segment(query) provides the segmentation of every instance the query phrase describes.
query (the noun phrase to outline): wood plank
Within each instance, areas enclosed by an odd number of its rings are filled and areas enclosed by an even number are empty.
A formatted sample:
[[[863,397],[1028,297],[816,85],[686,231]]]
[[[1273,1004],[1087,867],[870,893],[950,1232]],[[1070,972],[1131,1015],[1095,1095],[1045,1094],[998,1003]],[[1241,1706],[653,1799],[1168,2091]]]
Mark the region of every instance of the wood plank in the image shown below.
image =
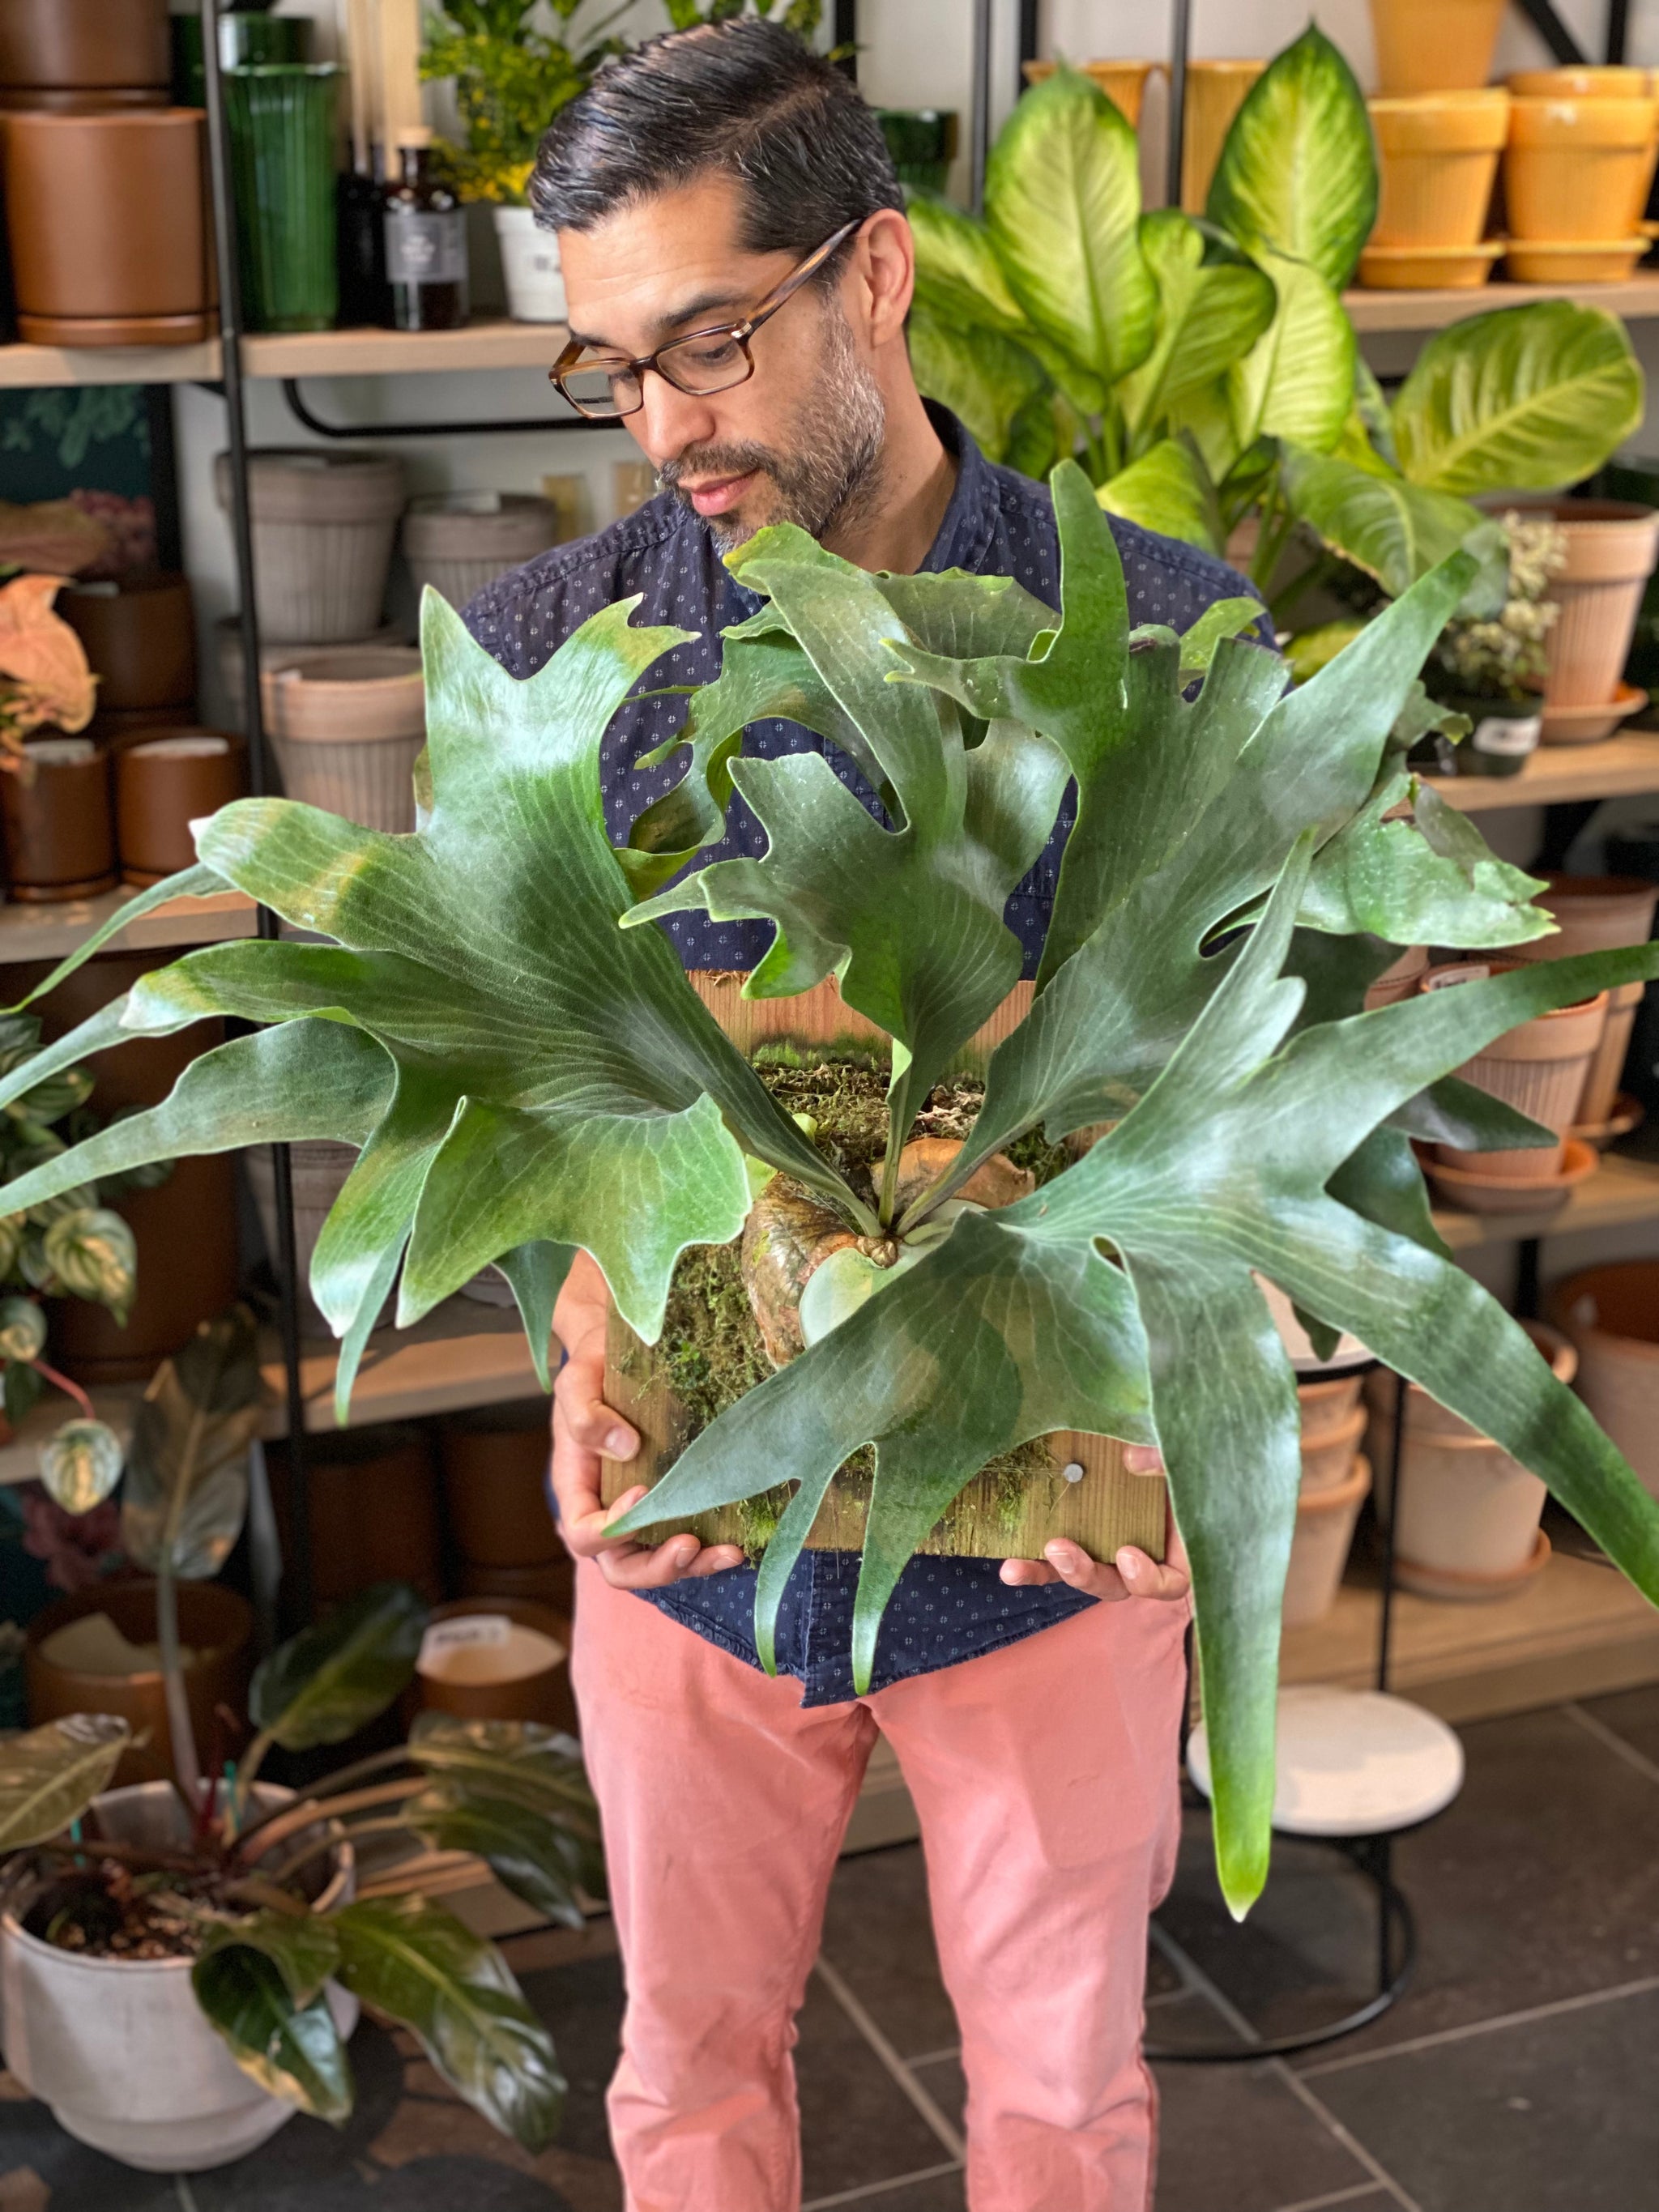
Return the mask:
[[[1588,798],[1639,795],[1659,791],[1659,732],[1630,731],[1593,744],[1540,746],[1529,757],[1518,775],[1504,778],[1475,776],[1427,779],[1447,802],[1465,812],[1493,811],[1521,805],[1551,804]]]
[[[1466,1722],[1659,1680],[1659,1613],[1611,1567],[1557,1551],[1541,1573],[1513,1597],[1484,1603],[1442,1603],[1401,1592],[1395,1599],[1389,1686],[1454,1722]],[[1331,1613],[1321,1622],[1285,1632],[1281,1650],[1282,1680],[1370,1687],[1375,1680],[1381,1599],[1377,1589],[1357,1579],[1344,1583]]]
[[[517,1308],[497,1308],[456,1296],[408,1330],[382,1329],[370,1337],[353,1395],[349,1425],[358,1427],[541,1395]],[[333,1340],[308,1340],[301,1346],[301,1375],[307,1431],[322,1431],[334,1427],[333,1386],[337,1361]],[[272,1399],[261,1433],[275,1438],[287,1433],[285,1377],[279,1340],[272,1330],[261,1334],[261,1367]]]
[[[221,349],[216,338],[194,344],[170,347],[72,349],[19,343],[0,346],[0,386],[10,388],[52,387],[216,381],[222,374]]]
[[[1603,307],[1627,319],[1659,316],[1659,272],[1639,271],[1624,283],[1549,286],[1498,280],[1474,289],[1351,289],[1342,296],[1352,322],[1358,332],[1431,331],[1494,309],[1556,299],[1569,299],[1583,305]]]
[[[561,324],[533,324],[500,319],[474,322],[461,329],[416,333],[362,328],[317,332],[250,336],[244,343],[244,367],[251,376],[275,379],[425,374],[454,370],[550,370],[568,338],[568,326]],[[563,404],[550,387],[545,393],[545,412],[557,413]]]
[[[0,903],[0,963],[63,959],[137,894],[129,886],[94,898],[53,903]],[[111,951],[200,945],[254,936],[257,927],[256,902],[238,890],[229,890],[201,898],[173,899],[118,933],[104,949]]]

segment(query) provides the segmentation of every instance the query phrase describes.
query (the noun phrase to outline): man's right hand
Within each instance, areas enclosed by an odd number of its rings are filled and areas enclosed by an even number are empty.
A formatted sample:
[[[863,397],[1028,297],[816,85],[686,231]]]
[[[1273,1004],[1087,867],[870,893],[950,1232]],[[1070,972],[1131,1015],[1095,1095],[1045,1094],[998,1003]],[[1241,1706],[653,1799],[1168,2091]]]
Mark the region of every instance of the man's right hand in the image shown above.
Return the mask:
[[[643,1484],[629,1489],[607,1508],[601,1501],[601,1455],[619,1462],[632,1460],[640,1447],[637,1433],[602,1401],[610,1297],[602,1273],[588,1254],[579,1251],[556,1305],[553,1328],[567,1355],[553,1393],[551,1480],[564,1543],[576,1559],[594,1557],[605,1580],[618,1589],[640,1589],[660,1587],[684,1577],[703,1577],[739,1565],[745,1556],[738,1546],[703,1547],[689,1533],[653,1547],[606,1534],[608,1526],[647,1493]]]

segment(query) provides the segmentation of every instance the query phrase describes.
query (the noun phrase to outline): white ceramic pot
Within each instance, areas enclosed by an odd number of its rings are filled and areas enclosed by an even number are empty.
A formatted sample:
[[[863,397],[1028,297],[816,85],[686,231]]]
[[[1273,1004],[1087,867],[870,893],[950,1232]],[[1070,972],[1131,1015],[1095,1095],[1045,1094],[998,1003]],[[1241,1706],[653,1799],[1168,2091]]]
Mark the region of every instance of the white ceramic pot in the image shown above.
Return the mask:
[[[403,526],[403,544],[417,592],[428,584],[457,608],[464,607],[475,593],[499,576],[529,562],[559,541],[562,528],[558,509],[551,501],[532,495],[478,491],[418,500],[412,502]]]
[[[310,644],[337,641],[363,635],[380,624],[397,526],[404,501],[403,463],[392,455],[311,448],[261,450],[250,455],[248,475],[254,554],[256,607],[263,635]],[[219,455],[215,465],[216,493],[221,507],[228,512],[230,489],[228,455]]]
[[[275,746],[287,794],[369,828],[392,833],[410,832],[416,824],[412,769],[425,744],[425,698],[420,653],[412,648],[349,648],[265,672],[262,679],[267,728]]]
[[[531,323],[563,323],[568,313],[566,292],[560,262],[556,234],[538,226],[529,207],[500,206],[494,210],[494,222],[500,249],[510,317]]]
[[[0,1921],[0,2030],[8,2068],[26,2089],[46,2103],[67,2133],[125,2165],[150,2172],[198,2172],[228,2164],[258,2148],[294,2116],[295,2107],[264,2092],[241,2069],[196,2006],[188,1959],[138,1961],[91,1958],[63,1951],[29,1934],[9,1911]],[[107,1833],[131,1841],[176,1844],[184,1836],[183,1810],[169,1784],[157,1782],[110,1792],[95,1802]],[[343,1844],[330,1874],[320,1861],[319,1907],[325,1910],[350,1901],[356,1874],[349,1846]],[[349,2036],[359,2015],[356,1998],[331,1984],[329,2005],[342,2037]],[[261,1808],[274,1808],[293,1794],[271,1785],[255,1785]]]

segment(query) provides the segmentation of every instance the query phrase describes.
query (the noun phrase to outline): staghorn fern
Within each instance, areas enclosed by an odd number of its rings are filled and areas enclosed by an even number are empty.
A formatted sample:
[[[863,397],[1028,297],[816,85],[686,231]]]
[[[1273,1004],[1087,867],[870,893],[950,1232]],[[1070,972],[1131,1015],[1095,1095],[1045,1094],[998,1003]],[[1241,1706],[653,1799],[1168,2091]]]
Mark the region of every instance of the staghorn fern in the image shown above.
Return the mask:
[[[787,528],[762,532],[730,561],[768,605],[728,636],[722,676],[690,702],[687,776],[613,854],[599,801],[599,747],[613,712],[680,632],[631,628],[628,605],[597,614],[527,683],[508,678],[431,593],[423,613],[431,738],[422,827],[393,838],[283,800],[239,801],[201,830],[198,866],[126,908],[233,884],[332,944],[247,941],[198,951],[143,981],[30,1067],[31,1081],[123,1039],[228,1013],[266,1026],[198,1060],[169,1098],[0,1192],[3,1208],[160,1155],[325,1135],[362,1147],[317,1249],[312,1291],[342,1339],[342,1408],[370,1325],[395,1277],[406,1326],[492,1259],[512,1280],[544,1380],[552,1301],[575,1247],[593,1254],[631,1326],[654,1339],[679,1252],[737,1236],[768,1169],[794,1176],[875,1249],[928,1249],[696,1438],[623,1529],[798,1485],[760,1570],[757,1632],[769,1660],[781,1589],[835,1469],[871,1444],[876,1468],[854,1626],[854,1679],[867,1682],[882,1610],[911,1550],[988,1458],[1060,1428],[1159,1443],[1193,1572],[1223,1890],[1242,1913],[1267,1874],[1279,1613],[1300,1474],[1295,1381],[1257,1280],[1286,1291],[1320,1332],[1346,1328],[1537,1472],[1649,1597],[1659,1600],[1659,1507],[1501,1307],[1455,1266],[1433,1231],[1410,1139],[1524,1146],[1544,1133],[1449,1073],[1517,1022],[1659,969],[1659,947],[1538,964],[1366,1013],[1364,990],[1405,944],[1493,947],[1545,935],[1536,888],[1405,769],[1397,737],[1421,710],[1416,672],[1474,574],[1460,553],[1413,586],[1328,671],[1288,694],[1276,659],[1239,635],[1257,610],[1235,602],[1188,635],[1131,627],[1115,544],[1079,470],[1054,474],[1064,576],[1060,620],[1006,580],[869,576]],[[770,1098],[687,984],[654,917],[690,905],[777,925],[750,994],[791,995],[826,977],[892,1037],[890,1159],[931,1083],[1010,988],[1020,963],[1002,904],[1044,843],[1069,781],[1078,799],[1031,1013],[991,1059],[980,1118],[955,1160],[903,1205],[890,1177],[872,1199],[845,1185]],[[993,1213],[952,1202],[974,1168],[1030,1130],[1058,1138],[1105,1121],[1111,1131],[1041,1191]],[[782,714],[847,754],[884,802],[875,817],[814,754],[745,761],[742,728]],[[715,840],[734,787],[767,829],[769,850],[662,886]]]

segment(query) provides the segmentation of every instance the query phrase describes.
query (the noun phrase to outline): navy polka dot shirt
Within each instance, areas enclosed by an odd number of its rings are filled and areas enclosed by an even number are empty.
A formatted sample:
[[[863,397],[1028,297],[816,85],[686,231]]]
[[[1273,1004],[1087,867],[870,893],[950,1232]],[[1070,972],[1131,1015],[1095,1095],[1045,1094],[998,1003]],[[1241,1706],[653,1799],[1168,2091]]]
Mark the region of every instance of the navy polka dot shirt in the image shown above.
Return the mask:
[[[732,580],[703,522],[665,495],[592,538],[560,546],[485,587],[465,611],[471,632],[517,678],[529,678],[588,616],[618,599],[642,594],[635,623],[672,623],[699,635],[654,665],[650,688],[708,683],[719,673],[721,630],[754,614],[763,602]],[[939,1668],[1011,1644],[1096,1601],[1056,1584],[1018,1589],[1000,1583],[997,1561],[917,1557],[906,1568],[881,1626],[872,1687]],[[1012,576],[1052,607],[1059,605],[1058,538],[1047,487],[988,462],[957,420],[929,402],[929,413],[958,465],[955,490],[925,568]],[[778,1626],[778,1666],[802,1681],[808,1705],[851,1699],[850,1624],[860,1559],[855,1553],[805,1553],[792,1573]],[[1124,562],[1131,621],[1188,628],[1211,602],[1250,590],[1234,571],[1200,551],[1114,518],[1111,526]],[[685,703],[672,696],[636,700],[616,716],[601,750],[601,774],[610,836],[621,844],[635,817],[684,774],[684,753],[650,770],[634,764],[681,726]],[[745,1567],[641,1595],[671,1616],[738,1658],[758,1666],[752,1626],[755,1571]],[[772,926],[682,913],[663,921],[684,967],[750,970],[764,952]],[[1009,900],[1006,919],[1024,944],[1026,975],[1035,973],[1073,805],[1069,792],[1048,848]],[[750,727],[744,753],[765,758],[810,749],[827,752],[838,774],[869,803],[868,793],[852,766],[799,726],[775,720]],[[765,833],[735,796],[726,838],[702,860],[763,854]]]

